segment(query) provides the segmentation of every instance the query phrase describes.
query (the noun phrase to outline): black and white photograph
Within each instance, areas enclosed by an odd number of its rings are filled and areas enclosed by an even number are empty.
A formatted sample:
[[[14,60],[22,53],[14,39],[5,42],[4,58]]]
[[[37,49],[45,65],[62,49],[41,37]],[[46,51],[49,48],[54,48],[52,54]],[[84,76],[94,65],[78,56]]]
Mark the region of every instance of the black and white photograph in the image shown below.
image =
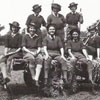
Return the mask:
[[[88,1],[82,0],[0,0],[0,59],[0,100],[100,100],[100,16],[99,12],[100,6],[99,7],[100,1],[98,0],[86,0]]]

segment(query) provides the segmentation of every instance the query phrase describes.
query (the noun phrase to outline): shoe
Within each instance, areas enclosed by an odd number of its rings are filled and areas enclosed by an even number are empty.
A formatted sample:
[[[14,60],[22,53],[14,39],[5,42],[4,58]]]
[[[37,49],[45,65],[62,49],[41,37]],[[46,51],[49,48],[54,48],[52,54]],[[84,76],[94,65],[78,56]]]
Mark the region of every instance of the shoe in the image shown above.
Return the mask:
[[[10,83],[10,79],[8,77],[4,79],[3,80],[1,84],[3,85],[8,83],[9,81]]]

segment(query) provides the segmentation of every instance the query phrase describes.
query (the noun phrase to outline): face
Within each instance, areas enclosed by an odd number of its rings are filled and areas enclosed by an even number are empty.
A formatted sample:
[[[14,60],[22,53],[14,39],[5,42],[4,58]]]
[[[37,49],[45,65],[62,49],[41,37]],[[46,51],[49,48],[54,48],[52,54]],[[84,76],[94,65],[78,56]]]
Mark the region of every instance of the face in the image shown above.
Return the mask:
[[[29,33],[32,35],[36,33],[36,28],[34,26],[30,26],[29,29]]]
[[[38,9],[37,9],[34,11],[36,15],[40,15],[39,14],[41,10],[39,7]]]
[[[51,26],[50,26],[48,31],[50,35],[54,35],[55,33],[55,27]]]
[[[53,12],[56,14],[58,14],[59,10],[60,9],[54,8],[53,7]]]
[[[74,6],[70,8],[72,12],[75,12],[77,8],[78,7]]]
[[[14,34],[16,34],[18,30],[18,28],[14,26],[12,26],[11,29]]]
[[[73,39],[78,39],[79,34],[77,32],[73,32],[72,35]]]

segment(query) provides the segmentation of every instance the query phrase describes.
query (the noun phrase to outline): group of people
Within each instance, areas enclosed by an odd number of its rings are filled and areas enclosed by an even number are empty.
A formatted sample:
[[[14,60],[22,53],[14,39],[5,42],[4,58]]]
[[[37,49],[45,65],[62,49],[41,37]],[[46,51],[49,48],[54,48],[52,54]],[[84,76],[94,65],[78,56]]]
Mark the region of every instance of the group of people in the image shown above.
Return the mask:
[[[88,32],[90,33],[89,38],[86,44],[83,43],[80,38],[80,34],[81,34],[80,30],[80,26],[83,22],[83,17],[81,13],[76,12],[78,3],[77,4],[73,2],[68,6],[70,8],[71,12],[66,15],[66,18],[58,12],[61,10],[61,6],[57,3],[53,3],[51,6],[52,14],[49,15],[47,19],[47,24],[44,19],[40,14],[39,16],[39,14],[42,10],[40,5],[37,4],[33,6],[33,10],[34,14],[28,16],[26,23],[27,27],[27,31],[28,32],[23,35],[22,36],[19,32],[20,28],[20,24],[19,23],[15,21],[9,24],[10,26],[10,30],[7,34],[5,40],[5,46],[4,55],[8,57],[6,57],[2,59],[0,59],[0,65],[2,73],[4,78],[3,83],[4,84],[10,81],[8,77],[9,74],[11,70],[11,62],[14,57],[23,57],[23,59],[26,59],[29,63],[29,67],[32,78],[35,83],[36,86],[39,86],[39,79],[40,73],[44,62],[44,76],[45,82],[44,84],[46,85],[48,81],[48,76],[51,63],[51,60],[54,59],[58,61],[61,65],[63,78],[66,83],[68,82],[67,77],[67,71],[70,67],[74,66],[70,69],[73,69],[77,61],[78,60],[88,65],[87,66],[89,76],[89,80],[90,80],[92,84],[95,84],[92,78],[92,72],[93,66],[92,62],[89,57],[89,55],[91,55],[96,58],[100,59],[100,37],[96,32],[96,27],[92,26],[88,28]],[[41,26],[44,26],[47,31],[47,33],[42,33],[45,31],[41,30]],[[67,58],[65,57],[65,53],[69,58],[70,56],[70,63],[69,65]],[[71,37],[66,41],[68,45],[64,45],[68,35]]]

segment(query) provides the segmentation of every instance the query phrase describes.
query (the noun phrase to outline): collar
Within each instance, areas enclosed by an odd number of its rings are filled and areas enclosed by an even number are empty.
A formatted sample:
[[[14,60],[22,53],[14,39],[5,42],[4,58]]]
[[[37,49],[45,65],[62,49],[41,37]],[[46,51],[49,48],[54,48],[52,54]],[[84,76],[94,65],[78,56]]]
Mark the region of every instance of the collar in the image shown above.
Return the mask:
[[[11,36],[14,37],[18,34],[14,34],[12,31]]]
[[[54,12],[51,13],[56,17],[60,17],[59,16],[59,12],[57,15],[58,16],[56,16]]]
[[[48,35],[51,40],[52,38],[52,36],[50,35]],[[53,35],[54,40],[55,39],[55,35]]]
[[[36,35],[35,33],[32,37],[30,34],[31,33],[26,33],[28,34],[30,38],[38,37],[37,33]]]
[[[34,16],[39,17],[40,15],[37,16],[35,12],[34,15]]]
[[[72,11],[71,14],[76,14],[76,12],[73,13]]]
[[[73,39],[72,41],[74,42],[78,42],[79,40],[78,39],[76,40]]]

